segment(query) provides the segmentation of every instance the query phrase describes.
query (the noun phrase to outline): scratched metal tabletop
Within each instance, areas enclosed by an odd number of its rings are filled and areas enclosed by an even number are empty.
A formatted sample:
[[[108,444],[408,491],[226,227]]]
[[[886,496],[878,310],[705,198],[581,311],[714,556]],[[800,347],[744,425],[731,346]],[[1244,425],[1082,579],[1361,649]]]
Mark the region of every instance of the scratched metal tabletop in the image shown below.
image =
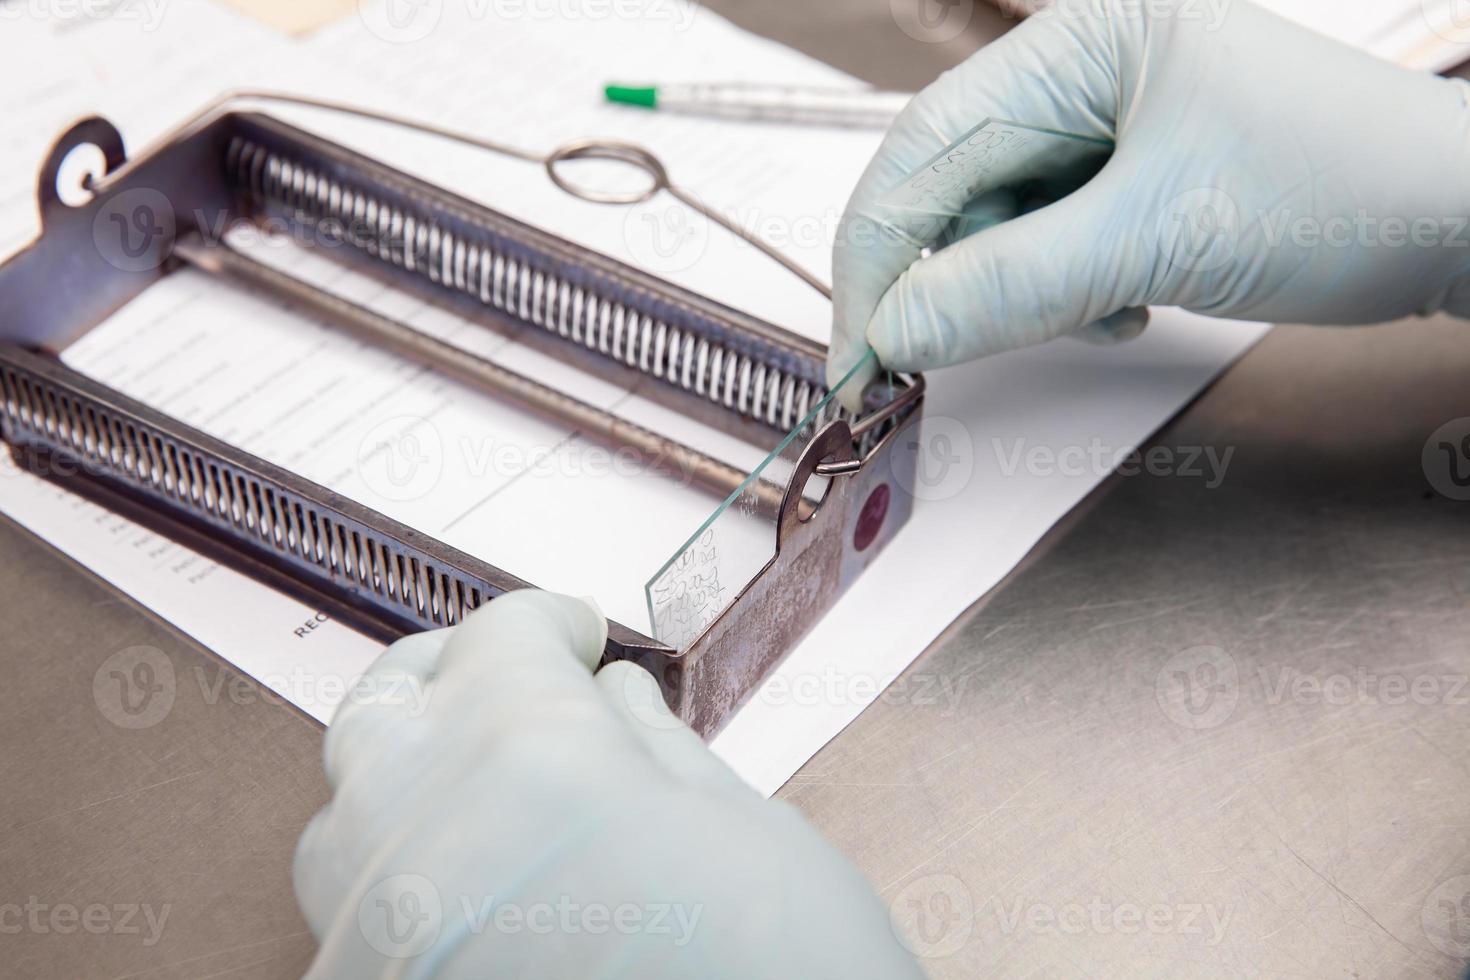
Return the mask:
[[[1358,330],[1279,328],[1154,439],[1177,452],[1231,453],[1219,485],[1180,476],[1115,476],[1056,528],[1022,567],[954,624],[886,695],[818,755],[781,791],[865,870],[933,977],[1447,977],[1463,975],[1470,948],[1470,552],[1470,389],[1470,328],[1441,319]],[[313,949],[290,890],[290,858],[298,830],[325,799],[317,726],[8,521],[0,521],[0,663],[7,692],[0,718],[0,973],[29,976],[290,978],[301,973]],[[822,4],[726,0],[716,10],[881,85],[916,87],[1007,25],[985,7],[854,0]],[[152,727],[123,729],[99,712],[92,680],[107,657],[133,645],[163,649],[183,677],[168,715]]]

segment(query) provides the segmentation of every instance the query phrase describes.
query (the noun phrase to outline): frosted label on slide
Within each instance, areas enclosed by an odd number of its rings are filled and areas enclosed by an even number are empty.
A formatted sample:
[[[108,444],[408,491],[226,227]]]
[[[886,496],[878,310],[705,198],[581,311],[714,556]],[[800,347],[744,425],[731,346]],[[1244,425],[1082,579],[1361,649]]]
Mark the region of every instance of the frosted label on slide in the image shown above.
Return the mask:
[[[1107,150],[1111,144],[1097,139],[1035,128],[1003,120],[986,119],[909,175],[879,200],[880,204],[900,211],[958,216],[965,204],[985,193],[1035,176],[1044,168],[1052,172],[1067,168]]]

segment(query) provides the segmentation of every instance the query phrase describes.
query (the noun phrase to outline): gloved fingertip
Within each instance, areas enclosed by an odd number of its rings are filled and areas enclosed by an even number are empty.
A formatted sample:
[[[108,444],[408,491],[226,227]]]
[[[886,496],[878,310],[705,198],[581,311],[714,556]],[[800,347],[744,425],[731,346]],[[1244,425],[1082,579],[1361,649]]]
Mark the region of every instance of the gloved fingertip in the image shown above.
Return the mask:
[[[911,370],[922,370],[930,364],[915,364],[910,341],[902,324],[902,317],[891,312],[895,301],[885,297],[869,326],[867,333],[868,343],[876,353],[879,361],[892,370],[904,371]]]
[[[487,605],[492,611],[493,621],[477,620],[480,611],[465,620],[465,629],[473,634],[489,632],[484,638],[493,641],[493,634],[511,623],[537,617],[545,627],[562,630],[569,642],[569,647],[574,656],[591,671],[600,660],[607,637],[607,624],[605,616],[592,600],[535,589],[523,589],[504,594]]]
[[[605,616],[594,596],[589,595],[575,597],[580,601],[590,607],[594,613],[600,617],[605,618]]]
[[[1104,344],[1112,344],[1134,339],[1143,332],[1149,321],[1149,314],[1146,308],[1127,308],[1083,326],[1074,331],[1074,336],[1089,343]]]
[[[607,624],[605,616],[592,600],[534,589],[522,589],[502,595],[488,604],[492,610],[498,606],[497,624],[488,624],[495,631],[500,624],[528,617],[538,617],[549,627],[562,629],[568,639],[570,651],[590,671],[599,663],[607,638]],[[475,617],[468,617],[465,623],[466,628],[474,630]]]
[[[867,386],[879,373],[878,364],[865,346],[856,358],[845,359],[845,365],[839,361],[829,361],[827,372],[827,382],[829,389],[835,389],[835,397],[842,407],[855,414],[861,413],[863,406],[863,395]]]
[[[592,625],[594,639],[590,646],[595,653],[590,665],[594,670],[600,661],[601,655],[606,645],[608,635],[607,618],[594,597],[589,595],[576,598],[591,613],[594,621]]]
[[[452,635],[455,627],[451,626],[428,631],[406,635],[391,643],[367,669],[363,677],[386,675],[413,675],[426,678],[432,675],[440,653],[444,645]]]

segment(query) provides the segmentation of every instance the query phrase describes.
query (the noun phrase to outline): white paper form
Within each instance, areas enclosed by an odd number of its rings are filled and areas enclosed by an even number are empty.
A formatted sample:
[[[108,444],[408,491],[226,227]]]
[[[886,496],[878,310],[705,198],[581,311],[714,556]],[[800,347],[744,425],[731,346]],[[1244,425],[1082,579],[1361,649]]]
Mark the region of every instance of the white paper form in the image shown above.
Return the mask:
[[[610,475],[599,471],[596,484],[557,477],[586,472],[599,449],[523,420],[493,426],[495,405],[478,405],[476,431],[496,434],[470,442],[462,410],[446,424],[443,405],[411,394],[366,405],[332,400],[365,387],[345,380],[353,371],[323,369],[323,340],[284,326],[244,297],[221,308],[205,306],[188,274],[151,292],[68,354],[73,363],[216,434],[273,459],[548,587],[597,596],[612,615],[639,628],[647,626],[641,585],[718,502],[705,493],[679,492],[650,510],[662,518],[652,525],[630,519],[630,502],[606,490]],[[3,162],[14,196],[4,213],[7,241],[16,245],[35,232],[32,175],[54,135],[79,116],[98,110],[120,124],[134,149],[229,88],[275,86],[379,104],[394,104],[391,96],[368,97],[346,74],[206,4],[154,24],[123,16],[93,22],[23,22],[25,60],[10,61],[16,98],[10,109],[28,138],[8,144]],[[13,470],[3,503],[14,515],[148,604],[163,608],[205,642],[325,720],[332,708],[305,691],[342,689],[345,675],[310,684],[300,674],[300,623],[309,621],[312,649],[330,645],[352,651],[341,663],[355,672],[378,652],[376,645],[285,600],[274,615],[252,614],[256,624],[279,624],[247,644],[230,630],[199,626],[234,616],[228,590],[243,587],[237,576],[192,573],[215,565],[108,514],[104,519],[118,532],[105,539],[90,537],[76,515],[103,520],[96,508]],[[387,453],[379,454],[377,486],[395,499],[375,494],[349,460],[368,419],[378,419],[376,437],[423,438],[460,470],[434,479],[436,494],[422,495],[413,484],[393,487]],[[582,379],[577,393],[668,433],[671,415],[655,405]],[[228,356],[221,341],[246,321],[275,363]],[[534,352],[507,344],[494,351],[506,364],[541,377],[557,366]],[[431,310],[397,311],[424,330],[445,335],[465,326]],[[26,77],[51,77],[46,65],[67,66],[44,100],[24,97]],[[615,210],[585,205],[557,192],[547,196],[577,223],[578,209],[623,220]],[[718,454],[746,469],[758,462],[762,452],[726,440]],[[274,415],[230,414],[246,403],[229,382],[251,392],[251,403],[274,406]],[[542,172],[518,164],[509,168],[517,178],[550,187]],[[351,418],[353,430],[321,447],[322,431]],[[339,118],[285,109],[282,114],[352,128]],[[490,195],[515,202],[525,194],[489,181]],[[647,508],[667,486],[655,478],[638,500]],[[767,273],[769,260],[748,251],[736,259]],[[315,415],[321,419],[306,432],[289,427],[289,420]],[[385,304],[383,294],[359,283],[359,299]],[[200,594],[203,582],[230,582],[210,598]],[[473,153],[460,166],[477,172],[484,155]],[[555,513],[538,530],[527,515]],[[438,160],[442,145],[432,145],[419,157]],[[288,365],[309,361],[317,370],[292,372]],[[165,566],[189,570],[189,575],[163,576]],[[376,147],[384,133],[374,127],[369,143]],[[554,224],[543,210],[527,215]],[[719,151],[692,140],[706,156]],[[623,559],[612,577],[610,556]],[[132,71],[141,61],[156,70]],[[93,80],[107,85],[104,99]]]
[[[224,90],[269,79],[309,86],[312,66],[260,24],[206,3],[162,4],[123,0],[106,8],[57,5],[55,15],[32,3],[10,8],[0,20],[0,189],[0,258],[29,241],[38,232],[35,177],[55,138],[77,119],[98,113],[114,121],[132,152],[193,114]],[[0,510],[322,722],[328,720],[353,679],[380,650],[379,645],[302,604],[15,467],[8,452],[0,454]]]
[[[210,3],[177,4],[124,0],[112,5],[110,16],[90,16],[82,10],[94,5],[54,5],[60,13],[46,14],[48,8],[31,2],[0,7],[0,156],[0,256],[31,240],[38,230],[35,175],[54,141],[69,124],[88,115],[102,115],[120,126],[130,152],[180,122],[221,91],[250,79],[291,70],[282,45],[264,26],[221,11]]]
[[[1136,446],[1270,329],[1264,324],[1224,322],[1172,309],[1154,309],[1149,329],[1138,339],[1109,349],[1066,340],[1000,355],[928,376],[914,515],[883,554],[843,596],[712,744],[755,787],[771,794],[881,693],[943,629],[1017,565],[1052,525],[1078,503]],[[915,686],[894,696],[942,699],[964,693]],[[1211,480],[1221,466],[1197,459],[1191,479]]]
[[[831,246],[845,199],[882,138],[874,131],[728,123],[605,103],[602,86],[613,81],[749,78],[818,85],[857,86],[856,79],[773,42],[741,31],[704,9],[672,0],[636,5],[647,14],[639,20],[613,16],[619,5],[587,5],[585,11],[605,10],[607,15],[579,14],[577,5],[558,5],[566,19],[550,19],[532,2],[525,16],[496,19],[496,3],[454,0],[420,7],[396,33],[368,14],[329,27],[309,43],[316,60],[353,65],[359,77],[372,78],[395,104],[411,107],[414,114],[543,153],[569,141],[596,136],[647,146],[664,162],[673,181],[746,228],[757,232],[828,282]],[[339,139],[437,183],[774,323],[824,341],[830,330],[831,304],[754,248],[664,195],[636,207],[589,204],[559,191],[536,165],[406,135],[385,141],[383,128],[321,116],[316,121]]]
[[[609,616],[638,630],[649,627],[643,585],[719,503],[720,497],[665,474],[627,453],[618,458],[566,426],[552,423],[326,327],[289,303],[271,301],[193,269],[168,276],[71,346],[62,357],[71,366],[210,435],[264,458],[535,584],[558,592],[592,596]],[[571,370],[542,354],[281,241],[241,248],[270,264],[289,265],[293,274],[360,305],[386,312],[415,328],[505,367],[548,381],[549,369]],[[580,375],[564,388],[603,410],[640,418],[648,403],[613,384]],[[761,449],[722,439],[715,449],[747,471],[765,456]],[[688,424],[668,434],[709,451],[701,426]]]
[[[1258,326],[1220,323],[1169,311],[1155,311],[1155,322],[1141,340],[1112,350],[1062,342],[931,375],[925,443],[933,484],[918,487],[921,499],[909,526],[714,744],[717,751],[761,791],[770,793],[849,721],[965,607],[1005,575],[1042,534],[1107,473],[1107,465],[1044,472],[1012,464],[1018,439],[1022,450],[1102,446],[1105,459],[1138,443],[1262,333]],[[512,130],[497,111],[539,124],[551,141],[590,134],[579,113],[598,118],[594,134],[636,137],[658,149],[676,178],[710,199],[794,226],[814,215],[836,215],[877,140],[876,134],[808,133],[788,127],[739,127],[600,107],[603,81],[682,77],[727,78],[758,70],[766,80],[842,81],[836,73],[699,11],[697,22],[678,37],[616,25],[466,23],[416,42],[386,47],[350,22],[307,49],[316,65],[352,57],[375,74],[359,90],[363,102],[386,75],[394,90],[380,104],[400,106],[406,92],[426,115],[532,144],[531,129]],[[300,638],[290,631],[313,611],[223,570],[202,580],[219,586],[210,603],[146,557],[158,543],[130,528],[107,540],[77,519],[96,513],[29,477],[17,476],[0,487],[0,507],[220,653],[323,718],[331,699],[305,697],[289,672],[308,666],[318,694],[333,669],[367,663],[376,647],[333,623]],[[675,220],[661,203],[650,208],[651,224],[617,210],[569,202],[526,163],[494,165],[472,155],[307,112],[309,124],[459,191],[804,332],[823,336],[830,311],[786,273],[714,229],[702,248],[688,235],[669,248],[650,236]],[[91,370],[112,370],[104,343],[163,320],[168,309],[157,308],[118,331],[108,327],[72,356],[95,358]],[[809,246],[787,243],[813,269],[826,275],[826,242],[819,233]],[[394,75],[393,65],[429,67],[448,85],[411,92],[427,75]],[[7,166],[6,191],[19,183],[29,195],[37,160],[26,160],[18,173]],[[593,548],[581,530],[560,537],[556,549]],[[314,471],[320,480],[344,476],[329,452]],[[301,448],[282,432],[266,451],[290,455]],[[344,68],[324,91],[351,98]],[[193,373],[207,371],[198,348],[183,347]],[[547,74],[549,44],[571,68]],[[496,93],[516,83],[529,90],[519,99],[497,100]],[[553,582],[506,562],[508,571],[549,586]],[[179,392],[139,389],[147,398],[179,398]],[[270,438],[258,422],[237,438]],[[139,369],[119,382],[145,384],[150,372]],[[697,259],[678,258],[688,242],[696,243]],[[177,564],[189,561],[183,550],[167,544]],[[142,347],[164,356],[158,336]],[[416,521],[415,501],[397,501]],[[563,89],[555,81],[575,76],[584,79]],[[183,399],[176,411],[203,411]],[[939,476],[940,456],[953,465]],[[126,123],[126,105],[113,114]]]

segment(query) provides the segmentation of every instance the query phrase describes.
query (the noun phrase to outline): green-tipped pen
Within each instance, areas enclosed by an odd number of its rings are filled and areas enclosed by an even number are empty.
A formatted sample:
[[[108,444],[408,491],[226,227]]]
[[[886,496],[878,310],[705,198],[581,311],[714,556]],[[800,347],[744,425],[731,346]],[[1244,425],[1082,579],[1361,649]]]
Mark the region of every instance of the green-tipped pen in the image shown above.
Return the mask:
[[[790,86],[738,83],[705,83],[650,86],[606,85],[604,91],[607,102],[653,109],[741,120],[787,122],[811,125],[886,128],[911,97],[908,93],[875,91],[867,89],[815,89]]]
[[[608,102],[640,106],[648,108],[656,108],[658,104],[657,88],[652,86],[627,86],[608,84],[603,91]]]

